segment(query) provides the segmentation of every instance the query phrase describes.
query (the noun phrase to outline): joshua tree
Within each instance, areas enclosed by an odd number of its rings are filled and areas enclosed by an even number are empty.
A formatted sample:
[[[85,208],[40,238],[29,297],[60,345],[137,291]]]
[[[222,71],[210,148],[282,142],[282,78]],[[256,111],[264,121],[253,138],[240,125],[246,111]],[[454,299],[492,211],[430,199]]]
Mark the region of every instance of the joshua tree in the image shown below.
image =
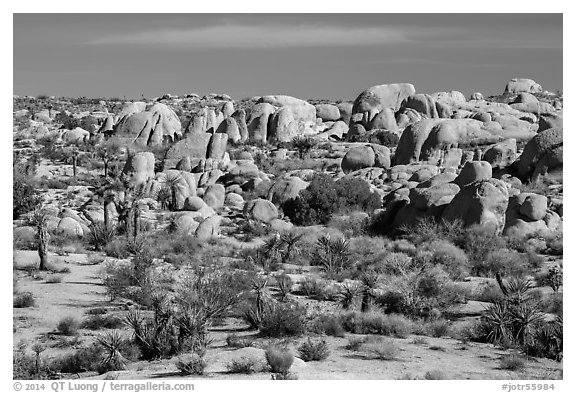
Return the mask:
[[[47,225],[48,215],[44,209],[38,209],[34,212],[33,219],[37,229],[37,248],[40,260],[39,269],[40,270],[44,271],[48,270],[48,246],[50,237],[48,231]]]
[[[374,297],[373,289],[376,287],[378,280],[378,275],[373,271],[366,271],[361,275],[362,286],[361,291],[362,295],[361,306],[361,311],[365,312],[369,311],[370,307],[371,301]]]

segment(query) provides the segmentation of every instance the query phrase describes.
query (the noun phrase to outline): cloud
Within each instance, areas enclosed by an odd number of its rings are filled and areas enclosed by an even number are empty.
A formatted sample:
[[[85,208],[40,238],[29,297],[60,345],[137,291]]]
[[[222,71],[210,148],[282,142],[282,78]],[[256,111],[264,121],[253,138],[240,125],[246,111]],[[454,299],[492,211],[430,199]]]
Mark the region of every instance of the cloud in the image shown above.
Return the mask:
[[[166,45],[193,48],[251,48],[351,46],[374,45],[410,42],[406,33],[399,29],[383,27],[348,27],[304,25],[299,26],[265,25],[258,26],[236,25],[222,25],[198,28],[180,29],[166,29],[103,37],[87,42],[89,45]]]

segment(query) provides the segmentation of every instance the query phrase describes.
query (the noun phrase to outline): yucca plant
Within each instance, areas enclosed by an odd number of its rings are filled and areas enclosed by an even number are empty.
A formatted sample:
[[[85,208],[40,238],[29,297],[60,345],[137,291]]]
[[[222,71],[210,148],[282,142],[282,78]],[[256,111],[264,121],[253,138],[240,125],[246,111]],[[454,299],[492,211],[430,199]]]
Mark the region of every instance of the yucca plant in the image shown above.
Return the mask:
[[[494,304],[487,308],[483,316],[484,321],[488,327],[489,331],[487,335],[487,339],[494,344],[505,344],[509,343],[511,338],[510,327],[512,320],[507,306],[504,302],[500,302]]]
[[[339,290],[338,296],[339,302],[343,309],[347,310],[351,308],[354,304],[355,299],[359,295],[361,287],[356,282],[348,281],[340,285]]]
[[[299,244],[304,234],[297,234],[293,232],[286,232],[281,235],[280,240],[281,245],[283,249],[281,253],[282,253],[282,263],[287,263],[294,257],[300,255],[301,251]]]
[[[117,330],[103,334],[96,337],[97,342],[102,346],[105,352],[105,357],[101,363],[101,368],[103,372],[121,370],[125,369],[126,364],[126,360],[120,351],[121,347],[123,346],[125,341]]]
[[[522,303],[512,308],[511,309],[511,328],[512,328],[515,340],[521,345],[529,341],[534,334],[538,325],[544,321],[544,314],[539,311],[538,305],[533,302],[526,303]]]
[[[319,237],[312,259],[312,264],[322,267],[329,276],[332,276],[340,273],[352,265],[352,254],[349,241],[344,238],[340,238],[332,239],[329,234]]]

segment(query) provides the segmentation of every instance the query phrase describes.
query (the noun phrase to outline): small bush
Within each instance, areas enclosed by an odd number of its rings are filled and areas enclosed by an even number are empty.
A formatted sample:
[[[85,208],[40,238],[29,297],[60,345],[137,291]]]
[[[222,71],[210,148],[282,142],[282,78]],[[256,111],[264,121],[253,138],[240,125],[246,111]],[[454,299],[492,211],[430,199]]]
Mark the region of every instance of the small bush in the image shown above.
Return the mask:
[[[507,355],[503,357],[502,357],[500,361],[500,368],[504,370],[515,371],[520,371],[524,369],[525,367],[525,363],[523,359],[516,355]]]
[[[341,324],[338,318],[330,315],[322,314],[315,319],[312,324],[311,330],[318,334],[325,334],[329,336],[338,337],[344,337],[345,333],[344,329]]]
[[[289,352],[285,349],[281,349],[276,347],[271,347],[266,350],[265,355],[268,365],[273,373],[287,375],[292,364],[294,360],[294,356]]]
[[[362,338],[355,338],[355,337],[349,339],[347,344],[345,347],[345,349],[357,352],[358,351],[359,351],[364,343],[365,340]]]
[[[35,304],[35,300],[31,292],[27,292],[16,295],[13,300],[13,307],[16,308],[24,308],[33,307]]]
[[[109,329],[113,329],[120,328],[123,324],[122,320],[116,316],[108,315],[97,315],[91,315],[85,318],[82,322],[80,326],[81,328],[91,330]]]
[[[328,349],[328,344],[326,344],[326,340],[321,340],[314,342],[308,336],[308,340],[298,347],[298,353],[300,358],[306,362],[315,361],[319,361],[327,359],[330,352]]]
[[[397,346],[392,342],[388,340],[383,340],[381,341],[365,343],[362,349],[377,359],[382,360],[393,360],[397,357],[399,350]]]
[[[233,360],[226,365],[227,371],[228,373],[239,374],[251,374],[257,371],[257,361],[251,358],[245,357],[241,357],[241,358]]]
[[[299,282],[300,292],[306,296],[318,300],[331,300],[337,295],[331,289],[326,281],[321,279],[317,279],[309,276],[304,278],[305,279]]]
[[[449,321],[442,319],[437,320],[427,323],[427,330],[431,336],[437,338],[444,337],[449,335],[451,330],[451,325]]]
[[[90,346],[61,356],[53,361],[50,368],[63,373],[79,373],[89,371],[101,371],[101,365],[104,355],[104,350],[100,345],[94,344]]]
[[[58,332],[61,334],[69,336],[77,334],[77,332],[79,325],[77,321],[73,318],[73,317],[69,316],[61,319],[58,323],[56,327]]]
[[[442,371],[438,370],[434,370],[430,371],[427,371],[424,376],[424,379],[427,380],[443,380],[447,379],[445,375]]]
[[[253,342],[254,341],[249,338],[243,337],[238,336],[237,334],[233,333],[234,334],[229,334],[226,338],[226,342],[228,347],[235,348],[240,348],[249,347],[253,346]]]
[[[405,338],[408,334],[412,333],[413,328],[413,324],[410,320],[403,316],[398,314],[384,314],[376,312],[368,312],[362,313],[353,311],[341,314],[341,323],[345,330],[357,334],[375,334]]]
[[[49,284],[60,283],[61,283],[63,278],[61,275],[57,275],[53,274],[55,275],[50,275],[46,278],[45,282]]]
[[[263,335],[269,337],[278,337],[296,335],[300,335],[306,332],[306,308],[295,302],[289,302],[287,303],[280,303],[272,305],[269,311],[264,313],[261,321],[260,332]]]
[[[207,364],[203,358],[196,354],[190,354],[192,355],[183,356],[174,363],[182,375],[203,375]]]

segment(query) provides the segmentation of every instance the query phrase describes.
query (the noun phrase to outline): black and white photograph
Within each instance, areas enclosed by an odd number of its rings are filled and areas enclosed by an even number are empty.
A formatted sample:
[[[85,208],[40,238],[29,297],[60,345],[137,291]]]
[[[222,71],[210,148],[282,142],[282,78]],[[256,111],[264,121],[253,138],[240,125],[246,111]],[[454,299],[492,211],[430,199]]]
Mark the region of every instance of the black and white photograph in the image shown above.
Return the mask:
[[[207,390],[218,381],[298,381],[280,387],[311,389],[305,381],[375,380],[369,389],[386,389],[386,383],[425,381],[428,391],[442,381],[493,381],[484,391],[559,390],[564,380],[563,299],[564,295],[563,46],[564,13],[520,8],[508,13],[448,12],[420,13],[417,6],[394,12],[357,5],[353,12],[307,12],[305,7],[286,12],[229,12],[224,6],[201,13],[157,6],[125,7],[122,13],[92,5],[84,11],[12,12],[12,93],[12,147],[13,216],[4,241],[12,244],[12,391]],[[274,388],[254,382],[249,391]]]

